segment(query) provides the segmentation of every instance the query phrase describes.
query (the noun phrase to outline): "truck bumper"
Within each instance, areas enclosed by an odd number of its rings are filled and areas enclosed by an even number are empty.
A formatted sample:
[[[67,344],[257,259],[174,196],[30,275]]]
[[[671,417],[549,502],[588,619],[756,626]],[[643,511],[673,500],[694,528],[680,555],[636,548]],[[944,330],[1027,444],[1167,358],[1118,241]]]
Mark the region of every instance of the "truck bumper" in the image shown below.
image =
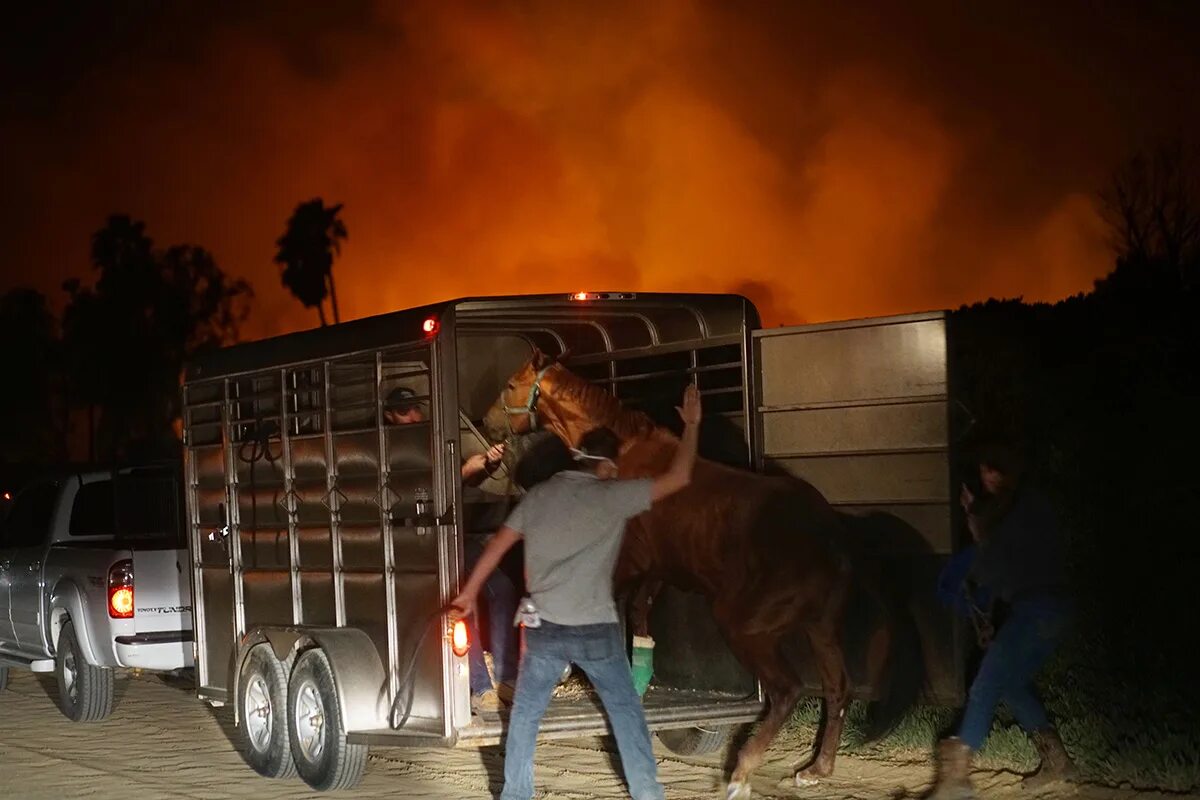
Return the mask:
[[[166,671],[194,666],[193,637],[192,631],[168,631],[144,633],[115,637],[114,650],[119,666],[159,671]]]

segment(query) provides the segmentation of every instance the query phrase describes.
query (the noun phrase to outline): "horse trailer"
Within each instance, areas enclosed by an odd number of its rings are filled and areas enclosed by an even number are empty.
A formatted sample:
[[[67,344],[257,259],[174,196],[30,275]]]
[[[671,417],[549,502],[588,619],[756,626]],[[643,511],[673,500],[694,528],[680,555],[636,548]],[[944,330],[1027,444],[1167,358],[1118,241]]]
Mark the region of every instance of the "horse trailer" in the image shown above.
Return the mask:
[[[938,566],[953,549],[950,444],[953,438],[944,314],[940,313],[793,328],[761,329],[753,304],[735,295],[584,293],[456,300],[224,348],[190,363],[183,382],[186,494],[194,606],[198,697],[214,705],[231,704],[251,766],[267,776],[299,775],[316,788],[345,788],[359,780],[369,745],[456,745],[499,741],[503,720],[472,715],[466,652],[442,610],[463,579],[463,541],[468,532],[496,527],[518,495],[506,466],[475,489],[462,487],[459,461],[489,445],[477,425],[511,374],[538,348],[549,355],[570,352],[570,368],[666,424],[674,421],[674,405],[687,381],[697,383],[705,399],[702,456],[750,469],[781,469],[802,476],[848,513],[899,520],[904,536],[883,525],[871,547],[894,568],[928,581],[928,598],[918,599],[930,698],[951,703],[962,696],[962,631],[931,599]],[[647,721],[669,747],[692,751],[713,739],[695,735],[753,721],[762,709],[762,692],[725,646],[702,597],[670,589],[654,604],[655,678],[644,698]],[[540,728],[544,738],[604,734],[607,723],[588,691],[559,691]],[[420,423],[389,426],[384,415],[384,398],[401,386],[428,411]]]

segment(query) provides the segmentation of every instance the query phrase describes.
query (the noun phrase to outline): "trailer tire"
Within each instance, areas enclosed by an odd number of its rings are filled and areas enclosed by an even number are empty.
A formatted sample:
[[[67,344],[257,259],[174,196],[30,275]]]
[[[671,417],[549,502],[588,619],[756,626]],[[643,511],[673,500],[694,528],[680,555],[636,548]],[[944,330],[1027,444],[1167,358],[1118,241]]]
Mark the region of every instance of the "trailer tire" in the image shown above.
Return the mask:
[[[318,647],[303,652],[297,659],[288,683],[288,734],[297,772],[308,785],[319,791],[353,788],[360,782],[366,767],[368,747],[362,744],[351,744],[347,740],[333,672],[326,654]]]
[[[722,749],[730,736],[731,728],[726,726],[706,728],[694,727],[659,730],[656,735],[667,749],[678,755],[707,755]]]
[[[288,678],[283,666],[268,645],[262,644],[252,647],[243,661],[238,682],[239,735],[243,757],[256,772],[268,778],[285,778],[293,776],[296,770],[291,748],[287,718],[288,700]]]
[[[55,656],[55,672],[59,697],[59,706],[64,715],[75,722],[86,722],[103,720],[111,714],[114,699],[113,670],[87,663],[81,651],[71,621],[66,621],[61,628]]]
[[[9,667],[0,667],[0,691],[6,690],[9,677]]]

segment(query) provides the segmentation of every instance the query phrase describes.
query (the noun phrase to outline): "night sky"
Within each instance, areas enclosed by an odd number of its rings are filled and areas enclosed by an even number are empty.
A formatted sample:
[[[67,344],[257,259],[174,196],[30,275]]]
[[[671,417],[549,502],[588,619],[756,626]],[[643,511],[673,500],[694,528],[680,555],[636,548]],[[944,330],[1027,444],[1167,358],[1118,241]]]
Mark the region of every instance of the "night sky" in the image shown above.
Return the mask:
[[[340,2],[31,4],[8,15],[4,26],[0,151],[4,179],[0,291],[31,284],[62,305],[64,278],[88,275],[88,237],[115,211],[141,218],[158,244],[193,243],[210,248],[228,273],[251,280],[258,296],[246,333],[256,336],[311,326],[317,321],[280,287],[273,243],[297,202],[316,196],[342,204],[350,237],[334,270],[344,319],[459,295],[602,289],[748,291],[771,324],[956,306],[992,295],[1054,300],[1086,289],[1113,264],[1094,198],[1113,169],[1136,150],[1200,131],[1200,3],[780,3]]]

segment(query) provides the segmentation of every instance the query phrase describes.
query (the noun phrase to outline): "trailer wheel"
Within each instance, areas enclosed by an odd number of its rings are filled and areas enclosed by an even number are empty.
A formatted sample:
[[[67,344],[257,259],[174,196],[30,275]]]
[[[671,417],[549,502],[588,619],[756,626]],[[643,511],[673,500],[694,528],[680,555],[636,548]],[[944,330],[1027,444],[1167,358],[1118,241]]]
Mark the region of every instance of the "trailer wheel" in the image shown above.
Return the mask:
[[[0,691],[6,690],[9,676],[9,667],[0,667]]]
[[[723,748],[731,733],[731,728],[726,726],[719,727],[692,727],[677,729],[658,730],[657,735],[661,742],[672,752],[679,755],[705,755],[713,753]]]
[[[297,772],[306,783],[319,791],[352,788],[358,784],[365,770],[368,746],[347,742],[332,669],[325,653],[318,647],[300,654],[292,671],[288,687],[288,721],[290,744]]]
[[[58,689],[60,710],[70,719],[79,722],[103,720],[110,715],[113,707],[113,673],[111,669],[88,664],[81,652],[71,622],[67,621],[61,628],[55,658],[55,671]]]
[[[243,662],[238,681],[238,708],[240,719],[239,731],[244,759],[259,774],[269,778],[286,778],[295,774],[287,721],[288,681],[283,667],[268,645],[261,644],[252,648]]]

